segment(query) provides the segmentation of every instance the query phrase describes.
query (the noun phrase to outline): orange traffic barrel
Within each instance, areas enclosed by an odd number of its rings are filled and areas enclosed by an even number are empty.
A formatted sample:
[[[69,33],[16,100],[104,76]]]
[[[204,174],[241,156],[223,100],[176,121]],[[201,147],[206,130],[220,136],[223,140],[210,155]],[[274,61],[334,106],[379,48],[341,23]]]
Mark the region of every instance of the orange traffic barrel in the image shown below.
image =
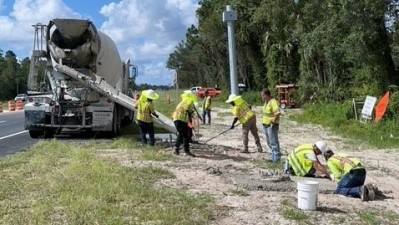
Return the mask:
[[[3,111],[2,102],[0,102],[0,113],[4,112]]]
[[[15,111],[16,108],[15,101],[8,101],[8,107],[9,111]]]
[[[20,101],[17,101],[15,105],[16,105],[15,108],[17,110],[23,110],[24,108],[24,102]]]

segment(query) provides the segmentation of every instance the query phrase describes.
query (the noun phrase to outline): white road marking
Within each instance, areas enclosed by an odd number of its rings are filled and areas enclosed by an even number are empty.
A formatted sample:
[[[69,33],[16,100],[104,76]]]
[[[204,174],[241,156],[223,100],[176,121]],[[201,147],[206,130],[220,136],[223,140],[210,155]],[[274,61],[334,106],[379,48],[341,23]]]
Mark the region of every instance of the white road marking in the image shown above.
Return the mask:
[[[20,134],[22,134],[28,132],[28,130],[26,130],[12,134],[6,136],[0,137],[0,141],[1,140],[11,137],[16,136]]]
[[[2,123],[8,122],[6,121],[0,121],[0,125]]]

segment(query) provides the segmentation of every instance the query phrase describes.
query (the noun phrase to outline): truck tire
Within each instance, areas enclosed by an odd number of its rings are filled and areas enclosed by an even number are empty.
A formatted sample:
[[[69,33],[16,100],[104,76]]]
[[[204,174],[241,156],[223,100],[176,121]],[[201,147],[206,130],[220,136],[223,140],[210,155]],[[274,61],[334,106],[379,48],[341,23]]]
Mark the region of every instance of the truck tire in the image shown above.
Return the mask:
[[[29,133],[30,137],[36,139],[41,137],[44,133],[44,131],[36,130],[29,130]]]
[[[44,132],[44,138],[49,139],[53,138],[55,133],[55,130],[51,129],[46,129]]]
[[[118,135],[119,135],[121,126],[121,120],[120,111],[121,111],[118,106],[119,105],[115,105],[114,110],[113,116],[112,127],[111,136],[114,137]]]

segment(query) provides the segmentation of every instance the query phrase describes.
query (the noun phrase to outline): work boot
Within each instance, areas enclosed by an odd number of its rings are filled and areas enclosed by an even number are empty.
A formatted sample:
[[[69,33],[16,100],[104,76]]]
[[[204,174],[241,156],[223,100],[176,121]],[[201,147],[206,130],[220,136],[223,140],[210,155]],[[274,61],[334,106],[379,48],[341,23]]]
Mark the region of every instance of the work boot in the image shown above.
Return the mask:
[[[368,191],[368,200],[370,201],[375,200],[375,194],[376,196],[375,192],[376,193],[375,187],[371,184],[366,184],[368,185],[364,185],[367,187]]]
[[[364,185],[360,187],[360,195],[361,201],[368,201],[369,199],[368,192],[368,188]]]
[[[194,154],[188,151],[186,151],[185,154],[185,156],[196,157]]]
[[[180,148],[176,147],[175,146],[173,154],[178,155],[179,155],[179,149]]]
[[[251,153],[247,150],[249,149],[245,149],[239,152],[242,153],[246,154]]]

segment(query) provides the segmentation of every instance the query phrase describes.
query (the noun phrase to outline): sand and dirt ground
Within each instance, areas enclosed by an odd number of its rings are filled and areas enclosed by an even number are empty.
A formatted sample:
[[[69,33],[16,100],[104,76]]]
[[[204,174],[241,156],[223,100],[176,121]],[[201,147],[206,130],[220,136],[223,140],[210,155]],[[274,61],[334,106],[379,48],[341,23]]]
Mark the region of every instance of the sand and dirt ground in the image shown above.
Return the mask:
[[[399,152],[394,150],[377,150],[368,146],[361,141],[354,142],[333,134],[319,126],[311,125],[301,125],[288,119],[288,114],[300,112],[296,110],[286,110],[282,116],[279,135],[281,148],[284,160],[290,151],[300,144],[311,143],[321,139],[325,140],[331,149],[337,151],[344,151],[360,158],[367,165],[367,176],[366,183],[374,183],[388,197],[368,202],[363,202],[359,199],[350,198],[339,196],[327,191],[318,193],[318,209],[314,211],[307,211],[303,212],[297,209],[297,198],[296,183],[290,180],[283,179],[279,180],[266,178],[281,177],[283,167],[265,164],[264,160],[270,158],[259,119],[257,123],[262,142],[264,153],[258,153],[254,144],[253,137],[250,136],[250,154],[238,153],[242,148],[241,127],[236,128],[210,141],[206,144],[200,144],[229,127],[232,121],[229,109],[215,108],[212,112],[213,120],[211,125],[201,125],[198,136],[200,143],[191,145],[192,152],[198,157],[194,158],[181,155],[175,161],[157,162],[151,162],[151,165],[165,168],[173,172],[177,178],[159,181],[157,185],[179,188],[193,194],[208,193],[214,197],[216,205],[212,224],[219,225],[246,224],[399,224]],[[161,154],[171,154],[171,148],[160,148]],[[257,118],[260,118],[260,108],[256,108]]]

